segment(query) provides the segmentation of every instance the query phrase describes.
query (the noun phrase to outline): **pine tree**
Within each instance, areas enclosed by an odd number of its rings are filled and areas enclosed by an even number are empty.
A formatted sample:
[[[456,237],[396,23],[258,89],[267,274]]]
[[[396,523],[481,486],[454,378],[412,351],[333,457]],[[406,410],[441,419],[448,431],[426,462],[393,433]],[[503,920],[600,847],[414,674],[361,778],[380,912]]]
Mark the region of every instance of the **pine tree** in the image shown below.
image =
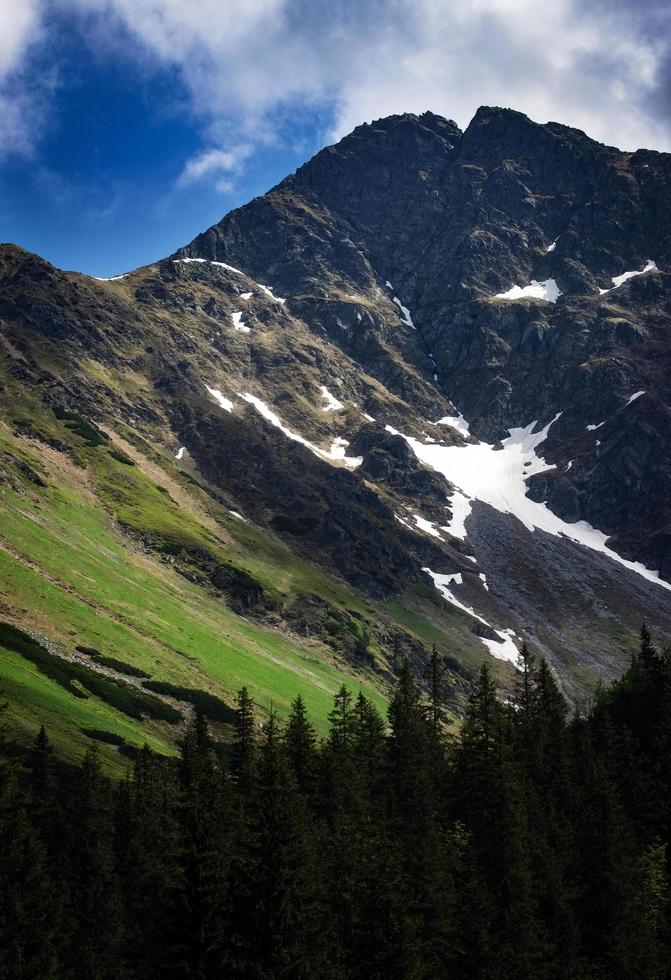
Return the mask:
[[[359,777],[362,778],[368,794],[372,795],[381,790],[381,782],[385,777],[384,766],[385,744],[385,728],[383,719],[372,702],[361,691],[354,706],[353,743],[355,763]]]
[[[120,787],[120,816],[125,828],[124,845],[119,854],[119,864],[122,877],[129,947],[133,950],[134,972],[147,979],[170,977],[176,961],[184,954],[178,940],[185,903],[184,898],[183,848],[178,819],[178,789],[173,766],[164,759],[157,758],[146,745],[136,757],[130,782]]]
[[[122,899],[116,870],[113,846],[114,831],[112,819],[113,810],[109,783],[101,773],[97,749],[94,745],[87,751],[79,771],[74,794],[70,800],[66,816],[71,830],[67,843],[68,875],[70,883],[68,912],[69,924],[69,941],[64,975],[81,980],[115,980],[124,973],[124,941]]]
[[[323,941],[319,911],[319,872],[314,841],[304,799],[300,794],[290,765],[275,714],[273,710],[263,728],[249,825],[246,835],[247,860],[243,863],[246,879],[241,885],[242,903],[236,910],[237,934],[239,938],[239,957],[234,972],[235,976],[289,977],[304,980],[323,975]]]
[[[660,658],[653,644],[650,632],[647,626],[644,623],[641,628],[640,639],[640,645],[638,655],[639,659],[647,670],[654,670],[659,664]]]
[[[482,667],[478,686],[471,699],[462,731],[462,745],[458,757],[457,785],[458,789],[457,814],[471,836],[476,876],[482,876],[487,886],[487,902],[479,909],[492,945],[488,954],[482,953],[479,968],[486,977],[498,965],[501,975],[537,980],[540,976],[544,939],[537,913],[531,856],[533,844],[532,827],[528,818],[528,785],[525,779],[524,762],[520,765],[515,738],[516,724],[515,712],[504,708],[498,700],[489,667]]]
[[[354,731],[354,722],[355,718],[352,703],[352,695],[344,684],[335,696],[333,708],[329,715],[330,728],[329,735],[329,742],[332,749],[335,754],[342,757],[347,756],[352,746]]]
[[[451,933],[450,915],[452,906],[451,878],[443,873],[446,857],[446,836],[440,825],[441,810],[440,795],[443,771],[436,761],[436,734],[431,710],[427,712],[421,701],[420,692],[406,661],[402,669],[388,712],[391,733],[388,744],[389,788],[393,835],[400,846],[403,880],[402,889],[406,897],[404,956],[405,969],[431,974],[440,969],[440,950],[445,948]],[[402,847],[401,842],[413,839],[413,848]]]
[[[316,734],[308,718],[302,696],[298,695],[292,704],[291,711],[285,731],[284,740],[289,761],[293,770],[299,791],[305,796],[314,791],[317,769]]]
[[[441,715],[441,709],[443,701],[444,669],[443,659],[438,652],[435,642],[432,647],[432,651],[430,663],[430,699],[432,722],[435,730],[438,732]]]
[[[59,926],[59,907],[54,883],[49,873],[46,851],[38,833],[31,826],[26,807],[27,800],[19,785],[16,768],[12,763],[5,763],[0,770],[0,979],[7,980],[56,980],[62,975],[56,945]]]
[[[180,845],[183,884],[180,916],[182,946],[187,976],[196,978],[218,976],[224,972],[229,954],[230,880],[231,849],[230,844],[230,814],[224,780],[218,770],[206,720],[197,710],[182,742],[179,771],[181,790],[181,806],[179,812],[181,838]],[[246,760],[242,772],[250,764]]]
[[[254,703],[250,696],[247,688],[243,687],[239,692],[236,699],[235,720],[235,730],[233,746],[233,770],[237,778],[238,785],[243,794],[249,794],[252,788],[254,776],[256,752],[254,709]]]

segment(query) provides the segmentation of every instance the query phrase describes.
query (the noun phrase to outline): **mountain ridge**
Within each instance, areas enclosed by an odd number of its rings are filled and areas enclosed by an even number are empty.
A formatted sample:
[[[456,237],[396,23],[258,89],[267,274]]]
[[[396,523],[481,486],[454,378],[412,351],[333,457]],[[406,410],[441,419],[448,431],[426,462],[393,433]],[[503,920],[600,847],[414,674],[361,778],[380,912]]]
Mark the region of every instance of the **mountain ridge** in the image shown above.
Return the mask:
[[[166,573],[177,594],[190,582],[208,608],[254,623],[254,651],[278,634],[287,640],[279,660],[312,657],[383,692],[405,656],[421,679],[434,641],[450,651],[452,704],[457,714],[479,661],[493,661],[502,693],[514,686],[513,662],[522,637],[550,663],[574,704],[629,661],[642,619],[668,636],[671,610],[666,584],[671,577],[671,410],[665,400],[671,368],[669,284],[671,155],[645,151],[625,155],[559,123],[538,125],[515,111],[482,107],[464,132],[435,114],[396,116],[361,127],[167,258],[107,282],[63,272],[13,245],[0,247],[0,365],[5,513],[16,515],[16,537],[4,543],[16,560],[47,570],[45,554],[23,550],[27,500],[50,535],[66,468],[59,460],[74,460],[99,525],[132,554],[139,547],[157,580]],[[229,698],[237,688],[233,677],[210,663],[186,669],[171,655],[154,674],[156,680]],[[5,581],[3,606],[11,623],[67,638],[67,623],[14,593],[11,577]],[[659,584],[626,566],[627,561],[660,570]],[[249,653],[248,681],[264,664]],[[266,684],[261,701],[266,708],[273,688]]]
[[[444,371],[447,376],[444,381],[441,376],[442,387],[447,397],[456,399],[459,403],[460,408],[465,409],[472,420],[473,430],[476,434],[491,438],[498,438],[505,433],[508,423],[517,425],[526,424],[530,419],[528,402],[524,402],[519,409],[514,403],[514,397],[518,393],[510,390],[510,381],[498,369],[506,358],[510,362],[510,366],[515,369],[515,356],[511,358],[506,348],[510,346],[511,332],[520,348],[528,347],[531,354],[537,353],[544,354],[553,352],[547,349],[554,343],[562,343],[562,338],[556,331],[548,331],[548,304],[542,301],[526,309],[526,302],[521,312],[526,323],[519,324],[519,315],[520,307],[515,304],[499,304],[499,308],[492,310],[491,300],[497,288],[504,289],[517,277],[517,281],[529,281],[535,270],[540,280],[542,276],[549,279],[551,272],[564,293],[564,301],[559,306],[569,306],[565,313],[569,316],[588,316],[593,323],[595,318],[594,303],[589,302],[600,287],[598,283],[603,282],[603,289],[608,288],[609,282],[601,278],[608,272],[614,275],[619,272],[625,263],[629,262],[631,268],[642,268],[647,258],[645,248],[655,251],[660,262],[668,261],[671,244],[669,237],[667,216],[671,217],[669,210],[669,195],[663,196],[651,219],[653,231],[645,246],[631,241],[633,236],[642,234],[640,226],[646,221],[628,221],[626,225],[628,241],[626,246],[629,251],[626,258],[621,254],[617,256],[613,255],[612,246],[621,247],[622,232],[620,227],[627,216],[610,214],[614,207],[613,203],[604,204],[605,193],[603,185],[598,186],[600,175],[597,169],[588,182],[588,189],[583,191],[585,200],[580,199],[577,204],[573,201],[574,216],[579,229],[587,219],[583,212],[597,210],[604,212],[599,220],[604,221],[611,229],[615,228],[616,234],[609,242],[610,247],[606,249],[601,241],[596,243],[584,242],[581,245],[582,252],[579,258],[604,263],[606,260],[603,255],[608,254],[608,269],[602,264],[603,272],[595,279],[593,274],[587,271],[584,260],[578,263],[574,257],[568,256],[575,243],[578,229],[570,227],[562,233],[560,225],[555,225],[544,234],[541,242],[535,220],[536,215],[527,215],[524,208],[517,216],[520,227],[514,230],[517,235],[524,234],[527,240],[523,242],[522,252],[533,252],[532,261],[526,261],[524,266],[521,265],[519,254],[512,260],[508,248],[504,250],[504,259],[509,279],[492,278],[491,265],[501,264],[500,256],[487,254],[485,263],[479,254],[483,233],[481,229],[477,229],[475,234],[470,234],[465,242],[467,261],[458,261],[455,275],[449,277],[458,281],[458,286],[449,286],[436,296],[437,288],[436,283],[438,278],[433,271],[429,275],[430,285],[425,289],[418,278],[421,273],[416,270],[410,274],[407,270],[402,270],[399,288],[400,300],[413,309],[413,321],[422,336],[424,344],[423,359],[421,351],[416,351],[414,357],[426,371],[430,368],[429,358],[433,358],[436,348],[439,352],[437,356],[439,374]],[[500,124],[496,132],[491,127],[491,123],[503,123],[503,133],[512,121],[515,134],[521,127],[525,134],[541,135],[543,142],[550,141],[554,151],[559,151],[562,155],[562,165],[558,170],[565,174],[568,169],[563,163],[564,157],[567,151],[566,142],[572,145],[577,144],[580,149],[577,161],[574,159],[574,165],[579,167],[581,181],[585,183],[584,164],[586,155],[591,155],[593,166],[603,168],[607,164],[611,171],[623,167],[626,161],[631,169],[631,161],[636,161],[633,168],[644,183],[649,178],[640,176],[646,165],[643,161],[651,157],[650,151],[638,151],[634,154],[623,154],[616,150],[596,143],[579,131],[554,124],[550,127],[533,123],[524,116],[511,110],[494,110],[483,108],[476,115],[464,134],[464,139],[472,128],[475,135],[471,141],[471,149],[467,145],[466,159],[470,161],[473,156],[473,148],[479,145],[478,135],[484,128],[487,134],[486,143],[498,143],[502,140]],[[609,364],[603,357],[604,348],[613,350],[626,345],[633,348],[641,333],[641,326],[636,323],[629,323],[627,317],[618,316],[619,310],[613,316],[601,315],[601,311],[596,312],[598,320],[606,320],[606,326],[613,336],[595,337],[590,345],[584,344],[584,340],[579,333],[574,342],[575,351],[571,353],[573,362],[567,366],[573,371],[581,370],[583,378],[590,382],[579,390],[574,382],[572,394],[585,399],[592,405],[595,397],[602,402],[604,415],[616,410],[617,404],[613,399],[612,380],[603,377],[604,373],[618,368],[618,361],[614,356]],[[314,195],[316,186],[321,194],[321,203],[324,203],[323,182],[330,188],[331,198],[327,197],[324,206],[333,210],[333,199],[334,193],[340,203],[347,197],[348,202],[352,200],[352,195],[347,196],[344,192],[333,192],[333,188],[339,186],[333,176],[332,157],[338,153],[345,158],[345,168],[349,165],[348,147],[365,135],[372,136],[374,143],[377,138],[376,133],[383,132],[387,134],[390,128],[397,136],[400,130],[405,130],[410,125],[414,129],[421,128],[421,117],[399,116],[385,121],[384,127],[378,123],[361,127],[335,147],[331,147],[319,153],[293,175],[270,192],[271,196],[277,193],[291,196],[298,187],[299,191],[302,184],[307,184],[309,195]],[[264,224],[265,213],[260,219],[252,215],[255,210],[255,201],[246,207],[252,210],[247,212],[244,208],[232,213],[208,231],[195,239],[193,243],[177,254],[185,256],[204,257],[216,260],[222,260],[228,256],[231,262],[240,261],[252,262],[250,251],[235,251],[237,240],[245,241],[249,236],[244,235],[244,229],[238,232],[237,223],[242,220],[241,214],[250,215],[250,219],[255,225]],[[283,248],[280,252],[280,263],[271,263],[264,268],[253,267],[254,274],[279,278],[280,287],[290,295],[293,289],[304,286],[312,286],[311,282],[306,282],[306,275],[302,280],[296,270],[300,259],[294,259],[293,255],[286,256],[286,252]],[[551,502],[555,507],[564,508],[564,515],[574,517],[576,511],[594,524],[604,520],[604,514],[599,512],[598,504],[585,498],[585,494],[572,493],[570,501],[563,504],[561,492],[551,494]],[[514,206],[519,204],[519,192],[515,199],[506,198],[506,182],[513,181],[515,192],[519,191],[519,181],[515,182],[515,175],[504,159],[504,164],[494,170],[494,205],[502,194],[510,211],[514,211]],[[483,378],[482,365],[489,361],[490,369],[487,373],[486,383],[479,401],[474,404],[472,392],[475,386],[469,384],[470,393],[465,392],[462,399],[458,384],[457,373],[463,370],[464,362],[470,371],[476,374],[480,386]],[[370,285],[373,280],[378,287],[388,280],[393,279],[396,286],[398,281],[396,277],[398,271],[392,258],[384,269],[378,269],[371,279],[370,270],[365,270],[359,281],[363,280],[363,285]],[[466,343],[473,344],[473,332],[482,345],[475,353],[469,364],[468,352],[460,358],[453,358],[454,342],[456,338],[461,345]],[[286,204],[290,217],[286,218],[281,214],[277,213],[277,222],[286,234],[287,224],[291,225],[295,217],[291,210],[296,210],[296,205],[291,198]],[[653,544],[650,557],[656,561],[658,566],[664,567],[669,557],[664,557],[668,552],[668,543],[662,546],[663,555],[659,547]],[[445,320],[449,316],[453,318],[457,318],[465,322],[450,325],[453,329],[436,331],[434,327],[425,322],[430,319],[432,323]],[[665,169],[664,175],[665,180],[664,187],[668,184],[671,167],[671,157],[667,154],[652,154]],[[656,295],[651,283],[646,279],[646,289],[650,291],[647,298],[644,292],[642,299],[650,301],[650,305],[661,306],[660,299],[664,302],[664,298]],[[635,295],[643,289],[641,282],[633,281],[618,287],[622,296],[633,290]],[[641,389],[641,380],[648,386],[648,379],[641,379],[640,374],[636,380],[629,381],[622,377],[620,384],[634,385],[626,392],[627,398],[633,391]],[[562,385],[567,373],[566,357],[560,367],[555,369],[556,385]],[[309,300],[296,299],[299,315],[303,312],[310,316]],[[555,398],[555,405],[548,403],[538,405],[538,396],[536,396],[534,408],[537,412],[539,406],[548,417],[553,407],[557,407]],[[654,381],[657,390],[664,390],[668,381],[668,372],[665,368],[665,374]],[[481,199],[477,199],[478,214],[484,214],[486,221],[491,219],[491,208],[482,206]],[[462,290],[465,285],[469,294],[465,303],[454,299],[455,289]],[[660,411],[656,420],[657,425],[665,432],[668,421],[665,413]],[[556,161],[552,160],[549,164],[543,162],[543,166],[550,169],[550,176],[553,181],[557,170]],[[319,169],[324,161],[329,162],[326,167],[327,177],[317,180]],[[476,275],[478,295],[473,295],[473,275],[468,272],[470,264]],[[483,403],[486,399],[495,406],[496,412],[485,413]],[[609,180],[616,185],[620,182],[622,174],[609,172]],[[269,207],[280,211],[280,205],[274,201],[270,204],[264,199],[262,206],[266,211]],[[497,228],[500,240],[510,236],[512,230]],[[440,158],[440,164],[447,167],[454,147],[450,147],[446,160]],[[525,360],[518,357],[517,361],[522,360],[521,369],[528,373],[529,365],[529,358]],[[668,313],[663,306],[661,310],[654,312],[657,318],[661,312],[665,324]],[[534,309],[535,305],[539,315],[538,321],[528,315],[530,309]],[[491,329],[482,322],[485,317],[489,320],[494,320],[495,329]],[[377,227],[370,234],[378,240],[383,239]],[[456,130],[446,120],[440,121],[450,128],[451,135],[456,135]],[[542,179],[547,180],[543,173],[543,167],[539,164],[535,167]],[[618,207],[623,205],[623,194],[619,193],[616,203]],[[351,205],[353,212],[360,208],[360,202],[355,198],[355,203]],[[536,238],[528,241],[530,232],[524,228],[529,225]],[[340,272],[345,267],[339,251],[338,258]],[[622,541],[622,545],[631,552],[631,542]],[[649,509],[656,510],[659,501],[657,497]],[[581,295],[585,297],[585,307],[579,308]],[[463,138],[456,159],[459,160],[463,149]],[[470,300],[475,302],[475,331],[473,330],[474,308]],[[389,149],[385,146],[384,161],[390,154]],[[612,533],[615,529],[612,524],[604,528]],[[258,235],[254,240],[254,248],[260,243]],[[651,335],[650,340],[659,345],[659,340]],[[625,178],[629,189],[631,173]],[[506,402],[513,402],[509,407],[513,410],[508,413]],[[543,492],[539,483],[536,489],[537,494]],[[566,223],[567,217],[565,213],[561,218],[561,222]],[[585,424],[593,424],[593,420],[585,418]],[[272,234],[268,231],[269,237],[275,238],[276,228]],[[310,243],[314,248],[314,236],[310,236]],[[434,216],[431,212],[429,225],[434,221]],[[483,284],[483,275],[487,276],[489,281]],[[372,210],[381,212],[385,209],[376,207]],[[591,380],[592,371],[596,376],[595,382]],[[366,242],[367,249],[370,256],[370,243]],[[234,225],[229,237],[228,227]],[[359,270],[355,270],[353,277],[356,279]],[[502,329],[497,329],[496,319],[500,324]],[[359,158],[356,157],[357,166],[361,166]],[[369,233],[369,229],[365,227],[362,233]],[[559,427],[566,426],[566,418]],[[574,478],[578,473],[578,466],[574,471]],[[589,354],[589,359],[585,361],[584,354]],[[581,414],[585,415],[587,409],[586,405]],[[552,252],[546,250],[554,244]],[[325,259],[320,254],[319,258],[322,263]],[[636,367],[635,363],[630,362],[630,367]],[[541,153],[544,162],[545,149]],[[330,247],[326,257],[333,251]],[[371,259],[374,267],[377,260]],[[438,193],[433,186],[432,193]],[[339,214],[337,220],[344,220]],[[493,414],[498,414],[499,418],[495,419]],[[562,461],[567,464],[569,460],[567,458]],[[669,516],[667,511],[665,516],[667,521]],[[349,219],[351,215],[347,214],[345,218]],[[484,304],[478,309],[478,303]],[[426,305],[428,312],[423,312]],[[453,327],[458,326],[458,333]],[[592,214],[590,220],[595,221]],[[441,236],[445,233],[441,228]],[[618,165],[614,168],[613,161]],[[551,205],[543,204],[546,208]],[[558,395],[562,398],[561,390]],[[524,330],[520,334],[520,327]],[[599,329],[602,323],[598,323]],[[453,336],[457,332],[457,338]],[[662,344],[666,343],[662,338]],[[657,349],[653,353],[657,355]],[[513,272],[509,271],[512,266]],[[664,482],[667,478],[665,473]],[[553,200],[557,197],[555,193]]]

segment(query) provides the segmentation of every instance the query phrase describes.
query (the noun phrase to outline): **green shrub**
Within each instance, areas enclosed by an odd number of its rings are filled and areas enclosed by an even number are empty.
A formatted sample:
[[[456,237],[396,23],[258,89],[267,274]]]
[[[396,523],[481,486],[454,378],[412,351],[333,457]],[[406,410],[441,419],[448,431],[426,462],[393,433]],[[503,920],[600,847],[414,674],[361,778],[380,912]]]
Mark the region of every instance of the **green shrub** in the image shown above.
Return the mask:
[[[78,685],[84,687],[90,694],[99,698],[128,716],[140,720],[145,716],[175,724],[182,720],[181,714],[169,705],[133,687],[98,673],[82,664],[71,662],[51,653],[30,635],[8,623],[0,622],[0,645],[16,652],[31,662],[45,675],[60,685],[74,696],[83,699],[87,696]]]
[[[88,737],[106,744],[117,746],[125,745],[125,740],[123,736],[118,735],[114,733],[98,729],[88,728],[82,729],[83,733]]]
[[[109,449],[109,455],[119,462],[129,466],[135,466],[135,462],[126,454],[123,451],[115,449]]]
[[[93,648],[82,646],[75,646],[76,650],[88,656],[96,662],[131,677],[142,678],[147,678],[151,675],[145,671],[116,658],[104,655],[99,651]]]
[[[214,694],[197,689],[182,687],[163,681],[144,681],[143,687],[154,692],[169,695],[177,699],[190,703],[210,720],[232,724],[235,720],[235,710]]]
[[[65,409],[57,405],[54,409],[54,413],[59,420],[63,421],[66,427],[71,431],[82,438],[91,446],[105,445],[109,440],[108,436],[104,433],[91,421],[78,414]]]

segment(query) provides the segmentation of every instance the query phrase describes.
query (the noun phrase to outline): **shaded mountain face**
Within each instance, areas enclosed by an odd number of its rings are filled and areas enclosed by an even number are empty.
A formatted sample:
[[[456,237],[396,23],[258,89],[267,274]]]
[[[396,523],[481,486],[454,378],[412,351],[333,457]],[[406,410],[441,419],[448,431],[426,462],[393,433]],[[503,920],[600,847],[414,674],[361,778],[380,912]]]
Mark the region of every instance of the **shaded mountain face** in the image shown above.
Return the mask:
[[[626,663],[642,619],[668,634],[671,622],[671,443],[670,374],[671,156],[648,150],[626,155],[559,124],[538,125],[510,110],[481,108],[465,131],[432,113],[391,117],[363,127],[320,153],[270,192],[235,211],[168,259],[107,283],[60,271],[9,245],[0,256],[0,311],[5,376],[2,408],[17,433],[17,397],[36,392],[42,411],[69,410],[152,447],[150,464],[171,468],[178,450],[180,470],[263,535],[375,605],[365,629],[383,645],[414,644],[419,672],[431,640],[442,636],[458,665],[495,657],[504,685],[513,683],[515,651],[522,637],[556,669],[569,696],[579,698],[598,677],[611,678]],[[310,633],[309,619],[288,593],[272,607],[272,628]],[[206,574],[207,558],[191,554],[188,574]],[[269,622],[269,604],[255,603],[257,615]]]
[[[386,282],[411,313],[417,335],[395,344],[428,376],[437,373],[437,386],[470,421],[473,433],[494,442],[510,427],[562,413],[545,452],[558,469],[551,477],[533,482],[531,493],[570,521],[585,519],[614,537],[614,546],[671,577],[669,470],[667,453],[669,429],[669,296],[665,274],[671,254],[671,163],[668,155],[642,150],[630,155],[591,141],[581,132],[552,123],[541,127],[515,111],[481,108],[463,135],[454,124],[433,115],[393,117],[359,129],[336,146],[326,149],[270,193],[231,215],[195,240],[182,254],[238,262],[257,277],[272,279],[296,312],[369,367],[379,369],[379,346],[385,343],[388,325],[376,321],[360,326],[347,308],[339,309],[333,290],[389,293]],[[556,303],[531,297],[512,302],[495,296],[531,282],[553,280],[562,294]],[[613,277],[643,269],[651,258],[660,271],[629,279],[613,290]],[[644,389],[646,395],[625,413],[621,412],[631,394]],[[597,446],[585,427],[605,421]]]

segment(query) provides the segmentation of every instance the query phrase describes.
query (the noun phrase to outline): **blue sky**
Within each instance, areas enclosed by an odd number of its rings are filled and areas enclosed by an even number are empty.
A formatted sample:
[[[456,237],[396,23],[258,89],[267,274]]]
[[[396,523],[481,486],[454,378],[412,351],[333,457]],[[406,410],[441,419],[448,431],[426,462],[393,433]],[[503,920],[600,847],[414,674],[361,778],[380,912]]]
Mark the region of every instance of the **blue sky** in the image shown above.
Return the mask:
[[[555,0],[473,0],[467,5],[444,0],[273,0],[161,0],[0,0],[0,238],[34,250],[59,266],[106,277],[170,253],[233,208],[270,187],[324,145],[361,123],[391,112],[434,110],[465,126],[480,103],[515,107],[542,121],[553,119],[583,128],[596,138],[631,150],[641,146],[671,150],[669,15],[668,4]]]

